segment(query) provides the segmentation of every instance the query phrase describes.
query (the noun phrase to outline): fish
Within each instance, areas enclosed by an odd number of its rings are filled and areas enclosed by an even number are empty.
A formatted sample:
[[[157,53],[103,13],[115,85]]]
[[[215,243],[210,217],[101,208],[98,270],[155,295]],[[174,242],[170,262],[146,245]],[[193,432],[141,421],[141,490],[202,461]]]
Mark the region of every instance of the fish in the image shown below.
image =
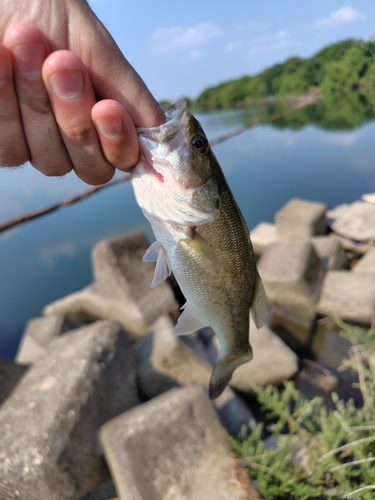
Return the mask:
[[[132,169],[130,178],[137,202],[152,227],[156,240],[147,250],[143,259],[147,262],[156,262],[154,278],[150,286],[154,287],[169,277],[172,271],[186,300],[172,333],[177,336],[192,333],[210,325],[219,339],[220,351],[210,378],[208,391],[210,399],[216,399],[224,390],[237,367],[251,360],[253,355],[249,339],[249,320],[250,310],[256,326],[260,328],[267,320],[268,309],[266,295],[256,265],[248,228],[200,123],[188,110],[185,100],[181,99],[165,110],[166,121],[161,126],[149,128],[141,127],[137,128],[140,150],[139,163]]]

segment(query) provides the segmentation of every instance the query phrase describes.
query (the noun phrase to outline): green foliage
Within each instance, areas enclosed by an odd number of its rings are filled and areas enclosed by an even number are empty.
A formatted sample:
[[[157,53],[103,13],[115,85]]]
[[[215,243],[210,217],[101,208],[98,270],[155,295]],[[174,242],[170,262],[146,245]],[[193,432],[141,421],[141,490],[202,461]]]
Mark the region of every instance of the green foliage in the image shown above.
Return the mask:
[[[236,453],[246,460],[250,476],[256,480],[261,496],[266,500],[273,500],[287,498],[299,500],[312,498],[327,499],[353,498],[366,500],[374,498],[375,490],[375,330],[367,331],[357,327],[350,326],[338,320],[343,335],[354,342],[352,359],[346,361],[347,366],[358,372],[364,403],[363,408],[356,408],[351,400],[347,402],[341,401],[335,393],[331,394],[335,409],[329,411],[318,397],[309,401],[297,390],[291,382],[286,383],[282,391],[272,387],[263,388],[254,387],[257,398],[272,423],[265,429],[262,423],[251,422],[252,432],[247,436],[245,431],[236,439],[230,439]],[[267,447],[263,441],[265,430],[276,438],[277,447]]]
[[[318,86],[326,98],[335,95],[344,95],[363,85],[375,85],[375,43],[349,39],[327,46],[309,59],[302,59],[298,57],[292,57],[282,63],[277,64],[257,75],[251,76],[245,75],[238,79],[229,81],[207,89],[199,96],[194,104],[196,109],[202,111],[212,111],[218,109],[226,109],[241,106],[253,105],[255,100],[267,99],[271,96],[301,95]]]

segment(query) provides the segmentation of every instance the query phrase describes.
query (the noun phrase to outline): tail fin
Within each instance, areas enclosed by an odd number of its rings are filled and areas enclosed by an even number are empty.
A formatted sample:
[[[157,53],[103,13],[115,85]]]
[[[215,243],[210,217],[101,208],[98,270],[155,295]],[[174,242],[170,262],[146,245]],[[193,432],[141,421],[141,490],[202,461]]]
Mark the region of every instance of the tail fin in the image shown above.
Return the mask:
[[[214,367],[209,384],[209,398],[212,400],[220,396],[232,377],[234,371],[238,366],[251,360],[253,355],[250,345],[248,351],[239,355],[233,354],[224,356],[223,358],[219,358]]]

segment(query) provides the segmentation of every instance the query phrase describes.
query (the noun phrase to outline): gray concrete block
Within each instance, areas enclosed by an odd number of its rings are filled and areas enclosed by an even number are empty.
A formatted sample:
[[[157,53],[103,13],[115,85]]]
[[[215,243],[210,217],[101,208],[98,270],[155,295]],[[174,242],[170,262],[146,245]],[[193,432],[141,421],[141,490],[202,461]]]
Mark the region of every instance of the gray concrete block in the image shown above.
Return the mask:
[[[375,272],[370,272],[366,273],[339,270],[335,271],[328,271],[325,278],[317,308],[319,313],[337,315],[343,318],[356,320],[370,323],[375,315]]]
[[[26,372],[27,367],[20,366],[16,364],[12,361],[4,358],[0,358],[0,406],[12,392]]]
[[[211,361],[203,344],[196,335],[177,337],[172,335],[173,323],[168,316],[162,316],[155,323],[152,330],[139,340],[134,346],[137,362],[137,376],[139,389],[143,395],[150,399],[155,397],[173,388],[185,386],[197,385],[208,389],[209,381],[216,357]],[[213,401],[222,422],[228,432],[233,435],[237,435],[243,426],[248,426],[249,422],[253,415],[249,409],[243,402],[228,386],[221,396]]]
[[[290,199],[275,215],[275,221],[278,239],[299,239],[308,238],[315,235],[322,235],[326,234],[326,206],[322,203],[315,202],[297,199]]]
[[[15,359],[18,364],[29,364],[33,363],[44,354],[51,340],[63,333],[83,326],[82,322],[76,321],[61,315],[54,316],[34,318],[28,321],[22,336]]]
[[[308,307],[315,303],[318,297],[325,271],[323,265],[310,241],[306,240],[292,240],[288,241],[279,241],[267,247],[263,253],[258,263],[258,269],[263,282],[268,300],[273,303],[281,305],[294,307],[298,306],[303,307]]]
[[[375,246],[372,246],[364,255],[358,262],[354,267],[352,271],[356,273],[361,272],[368,273],[366,272],[375,273]]]
[[[97,433],[103,423],[137,404],[134,362],[134,355],[128,337],[118,324],[104,321],[68,333],[53,340],[44,356],[31,367],[11,395],[0,408],[0,498],[8,500],[76,500],[92,490],[109,473],[104,466],[97,440]]]
[[[365,201],[356,201],[350,204],[343,204],[336,207],[327,213],[331,228],[334,232],[346,238],[360,242],[365,242],[369,240],[374,240],[375,236],[375,214],[374,205]]]
[[[264,250],[267,246],[275,242],[277,238],[276,225],[266,222],[261,222],[253,229],[250,232],[253,249],[255,254],[260,255]]]
[[[142,261],[143,256],[149,245],[144,236],[140,231],[130,233],[100,241],[94,248],[92,254],[94,278],[94,283],[81,291],[72,294],[50,304],[44,308],[43,314],[48,315],[62,314],[77,319],[108,319],[118,321],[132,336],[133,340],[143,335],[159,315],[178,310],[178,306],[171,288],[166,281],[151,290],[150,286],[153,278],[155,264]]]
[[[100,440],[115,482],[120,499],[149,500],[183,499],[188,500],[241,500],[246,492],[252,491],[256,495],[247,478],[238,478],[235,461],[230,455],[230,450],[217,416],[205,390],[198,387],[174,389],[136,408],[129,411],[105,424],[100,433]],[[244,498],[260,498],[248,495]]]
[[[276,333],[295,351],[310,344],[316,320],[316,313],[315,306],[309,309],[295,308],[288,308],[274,305],[271,310],[270,320],[268,324],[272,331]]]
[[[348,262],[345,252],[340,242],[336,237],[324,236],[317,236],[319,237],[314,237],[310,240],[313,245],[315,250],[319,257],[322,261],[325,268],[330,270],[347,268]]]

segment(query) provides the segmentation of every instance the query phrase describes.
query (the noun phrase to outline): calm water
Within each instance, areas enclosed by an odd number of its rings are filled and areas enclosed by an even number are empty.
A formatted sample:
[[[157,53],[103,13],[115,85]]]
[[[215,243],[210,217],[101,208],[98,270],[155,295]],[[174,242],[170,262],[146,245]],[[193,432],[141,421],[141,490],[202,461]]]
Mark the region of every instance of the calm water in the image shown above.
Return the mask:
[[[273,213],[292,197],[297,197],[324,202],[330,207],[358,199],[362,193],[375,191],[375,122],[368,123],[348,131],[327,131],[310,124],[298,130],[276,128],[270,125],[260,126],[218,145],[214,149],[250,229],[261,221],[273,221]],[[44,305],[67,294],[82,288],[91,282],[90,249],[100,239],[140,228],[152,239],[151,231],[135,202],[131,186],[126,183],[105,190],[83,201],[1,234],[0,239],[0,356],[13,358],[26,321],[33,317],[39,316]],[[25,212],[51,204],[88,188],[72,174],[62,179],[52,179],[43,176],[30,166],[18,169],[0,170],[0,223]],[[256,117],[255,112],[238,110],[198,116],[210,139],[239,126],[246,124]]]

